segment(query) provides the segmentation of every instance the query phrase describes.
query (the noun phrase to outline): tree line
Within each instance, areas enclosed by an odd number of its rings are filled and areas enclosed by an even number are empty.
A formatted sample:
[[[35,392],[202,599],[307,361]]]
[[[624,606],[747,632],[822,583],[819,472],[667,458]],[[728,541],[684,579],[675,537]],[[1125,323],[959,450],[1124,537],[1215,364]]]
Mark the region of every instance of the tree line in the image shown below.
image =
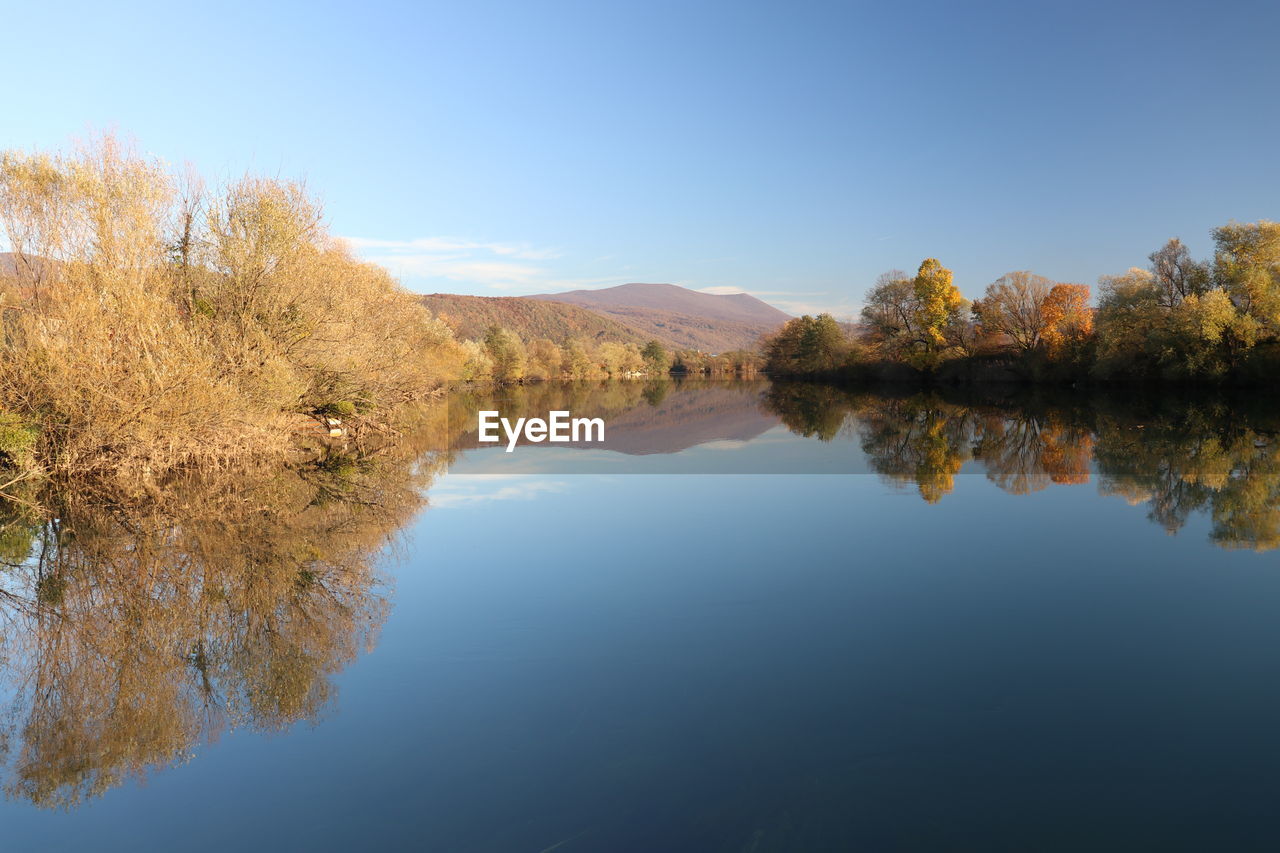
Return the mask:
[[[1267,380],[1280,365],[1280,224],[1263,220],[1255,223],[1232,223],[1213,230],[1214,254],[1210,260],[1195,260],[1181,240],[1174,238],[1149,256],[1148,266],[1100,278],[1096,308],[1088,284],[1055,282],[1029,271],[1012,271],[989,285],[980,299],[969,302],[954,285],[952,272],[932,257],[921,263],[914,277],[895,269],[882,275],[867,293],[859,324],[843,327],[829,315],[794,318],[764,344],[767,369],[775,375],[857,378],[911,374],[957,381],[1008,378],[1039,381],[1151,379],[1210,382],[1257,382]]]
[[[763,365],[763,357],[758,353],[740,351],[716,354],[685,350],[670,351],[660,341],[651,340],[641,347],[633,343],[575,337],[563,342],[541,337],[527,342],[516,332],[498,324],[489,327],[482,339],[461,341],[465,359],[459,378],[470,381],[489,380],[507,383],[558,379],[585,380],[612,378],[658,377],[670,375],[754,375]]]

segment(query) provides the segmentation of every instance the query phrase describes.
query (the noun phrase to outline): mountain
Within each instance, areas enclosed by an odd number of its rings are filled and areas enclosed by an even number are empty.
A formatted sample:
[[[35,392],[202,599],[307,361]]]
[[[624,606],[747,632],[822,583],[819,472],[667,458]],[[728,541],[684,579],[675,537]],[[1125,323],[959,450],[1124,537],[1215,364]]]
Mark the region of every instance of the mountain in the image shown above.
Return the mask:
[[[429,310],[445,319],[460,338],[481,339],[490,326],[499,325],[516,332],[525,342],[544,337],[562,344],[572,338],[630,343],[642,345],[653,337],[599,313],[571,304],[540,301],[522,297],[484,297],[448,294],[429,294],[420,298]]]
[[[0,252],[0,279],[14,279],[19,277],[20,273],[25,273],[28,268],[19,260],[19,256],[12,252]],[[26,262],[32,270],[39,272],[48,265],[54,263],[37,256],[28,256]]]
[[[748,294],[714,295],[694,291],[671,284],[633,283],[609,288],[534,295],[528,299],[579,306],[607,316],[636,330],[646,337],[659,338],[679,348],[715,352],[754,348],[762,335],[773,332],[790,318],[787,314]]]

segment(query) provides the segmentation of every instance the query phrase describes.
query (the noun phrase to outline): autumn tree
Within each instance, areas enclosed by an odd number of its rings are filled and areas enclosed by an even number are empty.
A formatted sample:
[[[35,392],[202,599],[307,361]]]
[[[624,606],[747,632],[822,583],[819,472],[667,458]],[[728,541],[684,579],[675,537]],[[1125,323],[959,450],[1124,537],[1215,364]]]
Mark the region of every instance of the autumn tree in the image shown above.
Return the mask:
[[[821,314],[815,317],[807,315],[789,320],[765,345],[767,370],[779,375],[812,375],[831,371],[842,365],[848,349],[844,335],[839,325],[830,314]]]
[[[918,307],[913,280],[902,270],[891,270],[880,275],[876,283],[866,295],[861,315],[871,339],[887,356],[902,356],[921,340],[918,330]]]
[[[1165,303],[1163,289],[1151,271],[1134,268],[1124,276],[1103,277],[1097,315],[1097,360],[1094,368],[1101,376],[1128,375],[1155,375],[1173,379],[1220,379],[1236,368],[1259,339],[1263,327],[1260,321],[1239,305],[1226,290],[1215,288],[1182,297],[1172,308]]]
[[[592,358],[588,344],[580,339],[575,338],[570,340],[565,349],[564,368],[569,377],[576,380],[591,378],[599,370]]]
[[[1052,358],[1060,356],[1069,348],[1079,346],[1089,338],[1093,331],[1093,310],[1089,307],[1090,291],[1089,285],[1060,283],[1053,286],[1043,301],[1040,312],[1044,325],[1040,340]]]
[[[946,330],[960,311],[963,303],[963,298],[954,284],[952,271],[943,267],[936,259],[930,258],[922,262],[913,281],[913,286],[916,303],[916,322],[927,352],[931,355],[945,348],[947,344]]]
[[[1052,281],[1028,271],[1009,272],[987,287],[984,297],[973,304],[973,313],[978,317],[985,335],[999,334],[1006,336],[1016,347],[1024,352],[1032,351],[1040,344],[1046,325],[1042,309],[1052,287]]]
[[[1204,293],[1211,284],[1211,274],[1208,265],[1193,260],[1186,245],[1178,238],[1174,238],[1149,256],[1153,280],[1159,292],[1159,303],[1166,308],[1176,308],[1186,297]]]
[[[556,379],[560,377],[563,371],[564,354],[560,346],[550,339],[540,338],[531,342],[528,347],[528,364],[527,373],[531,378],[546,379]]]
[[[1280,330],[1280,223],[1263,220],[1256,223],[1232,223],[1213,230],[1215,244],[1214,273],[1217,284],[1229,294],[1236,305],[1274,331]]]
[[[514,381],[523,378],[525,373],[527,355],[523,343],[515,332],[496,325],[490,327],[485,336],[484,345],[493,363],[492,374],[496,381]]]
[[[1098,344],[1095,369],[1102,376],[1149,372],[1155,361],[1155,353],[1150,353],[1150,343],[1162,321],[1159,290],[1150,271],[1139,268],[1132,268],[1123,275],[1101,277],[1099,281],[1100,296],[1095,318]]]

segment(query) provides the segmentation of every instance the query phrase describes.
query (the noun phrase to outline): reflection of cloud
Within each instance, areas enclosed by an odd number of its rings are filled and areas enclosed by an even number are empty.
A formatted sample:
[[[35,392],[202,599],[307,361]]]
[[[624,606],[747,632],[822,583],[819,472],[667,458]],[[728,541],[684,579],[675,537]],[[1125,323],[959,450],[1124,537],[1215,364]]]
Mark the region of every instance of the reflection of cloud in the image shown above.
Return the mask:
[[[444,477],[433,486],[429,495],[429,505],[439,509],[463,507],[487,502],[507,500],[534,500],[539,494],[561,492],[568,486],[562,482],[535,479],[527,476],[490,474],[456,474]]]
[[[729,450],[736,450],[746,446],[751,442],[740,440],[724,439],[726,440],[720,440],[705,442],[698,446],[703,449],[708,450],[722,451]]]

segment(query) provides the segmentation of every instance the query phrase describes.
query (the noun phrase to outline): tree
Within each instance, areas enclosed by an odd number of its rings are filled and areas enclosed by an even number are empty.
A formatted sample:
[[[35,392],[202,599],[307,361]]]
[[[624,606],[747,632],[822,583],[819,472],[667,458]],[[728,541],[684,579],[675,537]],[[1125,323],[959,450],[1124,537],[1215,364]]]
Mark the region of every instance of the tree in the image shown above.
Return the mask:
[[[913,280],[900,270],[891,270],[880,275],[876,283],[865,297],[865,305],[861,313],[873,341],[890,355],[900,355],[920,340],[917,330],[918,305]]]
[[[1186,246],[1177,238],[1172,238],[1166,245],[1149,256],[1154,281],[1159,290],[1159,304],[1173,309],[1189,296],[1204,293],[1210,285],[1211,278],[1208,266],[1192,259]]]
[[[1099,281],[1100,297],[1095,319],[1097,328],[1097,360],[1094,369],[1103,376],[1118,374],[1140,374],[1149,372],[1155,362],[1150,343],[1159,332],[1164,316],[1160,303],[1160,292],[1150,271],[1132,267],[1126,274],[1117,276],[1102,276]]]
[[[602,343],[596,348],[596,358],[603,370],[611,377],[615,377],[639,371],[643,364],[639,352],[632,346],[610,341]]]
[[[1089,306],[1090,287],[1083,284],[1057,284],[1052,287],[1041,306],[1041,316],[1045,326],[1040,339],[1052,358],[1057,357],[1069,348],[1080,345],[1093,334],[1093,313]]]
[[[1280,223],[1263,220],[1256,223],[1232,223],[1213,230],[1215,248],[1214,271],[1217,284],[1225,290],[1235,303],[1252,316],[1266,324],[1274,331],[1280,328]]]
[[[563,369],[564,355],[561,347],[551,340],[544,338],[540,338],[533,341],[528,348],[528,363],[527,374],[534,378],[547,379],[555,379],[561,376]]]
[[[485,347],[493,362],[492,375],[496,381],[515,381],[524,377],[525,373],[527,356],[525,348],[518,335],[511,330],[496,325],[489,327],[484,340]]]
[[[1052,287],[1052,281],[1028,271],[1009,272],[987,287],[984,298],[975,303],[972,310],[979,319],[985,332],[989,335],[995,333],[1006,335],[1018,349],[1028,352],[1039,346],[1046,325],[1042,309]]]
[[[650,340],[640,352],[649,373],[659,375],[665,375],[670,370],[671,362],[669,354],[660,342],[656,340]]]
[[[842,364],[848,351],[848,346],[841,328],[830,314],[821,314],[816,317],[805,315],[788,321],[783,328],[765,343],[766,365],[769,371],[778,375],[809,375],[832,371]]]
[[[933,352],[945,347],[947,342],[945,330],[959,311],[963,302],[963,297],[953,283],[953,272],[941,266],[938,260],[930,258],[923,261],[913,282],[916,305],[916,322],[927,350]]]
[[[1238,310],[1224,290],[1215,288],[1202,294],[1191,294],[1172,312],[1162,353],[1163,360],[1171,374],[1205,378],[1221,378],[1236,367],[1241,355],[1255,344],[1258,332],[1258,321]]]
[[[575,338],[570,340],[565,350],[564,369],[572,379],[581,380],[590,378],[597,373],[598,369],[593,360],[587,344],[583,341]]]

